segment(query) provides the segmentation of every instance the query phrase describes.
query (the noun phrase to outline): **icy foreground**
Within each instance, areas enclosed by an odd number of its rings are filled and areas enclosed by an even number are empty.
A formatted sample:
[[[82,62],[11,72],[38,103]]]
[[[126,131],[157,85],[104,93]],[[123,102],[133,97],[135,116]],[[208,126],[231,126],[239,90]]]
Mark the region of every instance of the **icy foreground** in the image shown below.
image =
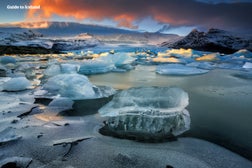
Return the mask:
[[[113,97],[113,100],[100,109],[99,112],[103,117],[109,117],[105,124],[105,126],[111,133],[121,137],[141,139],[160,139],[167,138],[171,136],[175,136],[180,134],[184,132],[189,129],[190,125],[190,116],[188,112],[185,108],[189,103],[188,94],[180,88],[168,87],[141,87],[137,88],[132,88],[121,92],[117,94]]]

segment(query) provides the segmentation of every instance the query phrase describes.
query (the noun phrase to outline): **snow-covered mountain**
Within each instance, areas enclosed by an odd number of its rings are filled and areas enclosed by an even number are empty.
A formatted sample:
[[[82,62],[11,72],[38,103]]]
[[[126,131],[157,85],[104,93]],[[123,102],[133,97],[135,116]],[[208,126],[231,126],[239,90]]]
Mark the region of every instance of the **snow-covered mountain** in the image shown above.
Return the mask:
[[[25,29],[14,29],[10,28],[10,29],[7,28],[3,29],[4,28],[0,29],[0,46],[6,46],[27,47],[37,47],[59,51],[66,50],[71,50],[82,49],[88,47],[93,47],[99,44],[101,43],[91,35],[84,33],[76,36],[66,37],[55,37],[45,36],[34,29],[35,30]]]
[[[245,37],[240,35],[235,34],[223,30],[215,29],[211,28],[208,32],[199,32],[199,31],[195,29],[185,37],[182,39],[176,42],[165,42],[160,45],[172,48],[189,48],[199,50],[216,52],[227,53],[232,53],[238,50],[243,49],[252,50],[252,37],[250,36]]]
[[[7,46],[27,46],[36,47],[51,48],[50,44],[48,43],[44,43],[44,41],[38,40],[40,38],[44,36],[42,34],[31,30],[25,29],[19,29],[18,31],[14,29],[2,28],[0,31],[0,45]]]
[[[165,41],[173,42],[182,38],[177,35],[171,34],[153,33],[133,31],[110,27],[95,25],[89,25],[77,23],[67,22],[48,22],[48,27],[44,28],[34,28],[32,29],[24,28],[20,25],[22,24],[4,26],[0,24],[0,46],[37,47],[59,51],[74,50],[84,49],[88,47],[92,47],[96,46],[100,44],[133,44],[155,45],[160,44]]]
[[[146,33],[142,33],[136,32],[138,33],[120,34],[101,35],[94,35],[95,38],[104,43],[122,43],[141,44],[158,45],[168,40],[171,42],[174,42],[179,40],[183,37],[174,34],[170,34],[154,33],[144,32]]]

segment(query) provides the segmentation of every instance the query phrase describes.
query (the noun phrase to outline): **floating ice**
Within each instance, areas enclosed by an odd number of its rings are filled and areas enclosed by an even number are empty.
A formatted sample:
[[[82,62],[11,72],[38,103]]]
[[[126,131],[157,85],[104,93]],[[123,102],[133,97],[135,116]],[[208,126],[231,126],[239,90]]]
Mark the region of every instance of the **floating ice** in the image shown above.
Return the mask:
[[[61,74],[50,78],[48,80],[43,86],[43,90],[45,90],[49,93],[46,94],[49,96],[57,96],[66,97],[72,99],[83,99],[96,98],[103,97],[104,95],[102,91],[97,87],[91,83],[90,82],[86,76],[77,74]],[[110,89],[110,93],[113,95],[114,91],[112,88],[108,88]]]
[[[79,71],[80,74],[87,74],[85,75],[93,74],[104,73],[112,71],[112,70],[116,68],[115,67],[113,63],[109,62],[105,62],[100,60],[87,60],[82,63],[84,64],[81,64]]]
[[[252,67],[252,63],[250,62],[246,62],[243,66],[242,68],[249,69],[251,69]]]
[[[111,71],[124,72],[124,71],[132,69],[131,63],[136,59],[132,57],[127,55],[126,53],[117,53],[115,54],[106,54],[95,59],[91,60],[85,60],[81,66],[80,65],[79,73],[84,74],[94,74],[110,72]]]
[[[61,73],[60,65],[56,64],[53,64],[49,66],[44,72],[45,75],[49,77],[57,75]]]
[[[2,86],[3,90],[8,91],[19,91],[26,90],[29,86],[30,88],[31,84],[29,80],[28,80],[24,77],[15,77],[17,78],[12,78],[4,83],[3,84]]]
[[[164,64],[166,65],[161,65],[157,66],[156,71],[158,73],[164,75],[176,75],[181,76],[190,75],[194,75],[203,74],[209,72],[209,70],[201,69],[195,67],[191,67],[180,64]]]
[[[105,117],[109,117],[106,123],[106,127],[113,133],[123,137],[136,137],[147,139],[156,139],[168,137],[172,135],[178,135],[189,129],[190,125],[190,116],[188,112],[185,108],[189,103],[188,94],[179,88],[157,87],[142,87],[138,88],[132,88],[121,92],[115,95],[114,96],[111,102],[102,107],[99,111],[100,114]]]
[[[170,57],[155,57],[157,58],[153,58],[152,61],[155,62],[170,63],[186,63],[187,61],[187,60],[182,58],[178,59],[180,58]]]
[[[172,56],[187,57],[192,57],[194,53],[194,50],[190,49],[184,49],[180,48],[182,49],[171,49],[166,51],[166,53],[158,53],[158,56],[163,56],[161,55],[165,56],[163,55],[168,56]]]
[[[240,50],[236,52],[233,54],[232,55],[232,56],[239,57],[252,58],[252,52],[249,51],[245,49],[241,49],[243,50]]]
[[[12,57],[8,56],[2,56],[0,59],[0,63],[5,64],[10,64],[8,63],[15,64],[16,64],[16,59]]]
[[[225,63],[216,64],[216,68],[222,69],[226,69],[241,70],[242,69],[242,65],[238,64],[234,62],[230,63],[224,62]]]
[[[196,67],[202,69],[210,70],[214,69],[215,65],[214,63],[210,62],[193,62],[185,65],[191,67]]]
[[[213,61],[218,60],[219,54],[220,53],[209,53],[211,54],[207,54],[200,57],[196,58],[197,61]]]
[[[127,55],[126,53],[115,53],[117,54],[112,54],[105,56],[100,57],[96,60],[100,60],[105,62],[109,62],[113,63],[116,67],[120,67],[127,64],[130,64],[136,59],[132,57]]]
[[[63,63],[65,64],[53,64],[48,67],[45,71],[44,74],[49,77],[54,76],[60,74],[66,73],[68,74],[73,73],[77,73],[79,68],[79,65],[73,64]]]
[[[79,65],[73,64],[69,64],[65,63],[60,65],[61,69],[61,72],[64,73],[77,73],[79,69]]]

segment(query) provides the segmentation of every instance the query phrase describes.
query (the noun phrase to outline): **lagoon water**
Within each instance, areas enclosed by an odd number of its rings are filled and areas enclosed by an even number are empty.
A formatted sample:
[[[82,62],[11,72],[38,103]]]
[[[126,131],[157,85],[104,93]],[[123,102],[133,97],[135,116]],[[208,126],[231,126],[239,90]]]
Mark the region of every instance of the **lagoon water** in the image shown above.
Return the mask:
[[[116,89],[124,89],[132,87],[145,86],[177,86],[182,88],[189,93],[189,106],[186,108],[189,110],[191,117],[191,129],[186,133],[183,136],[195,137],[207,140],[223,146],[252,160],[252,125],[251,127],[252,119],[252,80],[248,79],[242,79],[232,76],[238,71],[218,69],[213,70],[206,74],[191,76],[168,76],[156,74],[155,70],[156,66],[147,66],[137,65],[134,70],[124,73],[110,73],[94,75],[89,76],[90,81],[96,85],[103,85],[110,86]]]

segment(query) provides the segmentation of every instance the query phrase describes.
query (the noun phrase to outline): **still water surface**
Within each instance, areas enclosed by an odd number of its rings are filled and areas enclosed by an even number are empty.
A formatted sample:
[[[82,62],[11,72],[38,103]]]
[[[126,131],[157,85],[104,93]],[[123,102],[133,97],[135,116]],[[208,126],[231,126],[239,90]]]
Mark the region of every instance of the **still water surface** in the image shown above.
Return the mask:
[[[238,71],[226,70],[213,70],[206,74],[194,76],[164,76],[155,73],[155,66],[146,66],[138,65],[135,70],[124,73],[109,73],[89,76],[90,81],[96,85],[106,85],[118,89],[124,89],[132,87],[145,86],[175,86],[183,88],[189,94],[190,102],[187,108],[189,110],[191,117],[191,129],[182,136],[191,136],[204,139],[221,145],[252,160],[252,80],[240,79],[231,75]]]

